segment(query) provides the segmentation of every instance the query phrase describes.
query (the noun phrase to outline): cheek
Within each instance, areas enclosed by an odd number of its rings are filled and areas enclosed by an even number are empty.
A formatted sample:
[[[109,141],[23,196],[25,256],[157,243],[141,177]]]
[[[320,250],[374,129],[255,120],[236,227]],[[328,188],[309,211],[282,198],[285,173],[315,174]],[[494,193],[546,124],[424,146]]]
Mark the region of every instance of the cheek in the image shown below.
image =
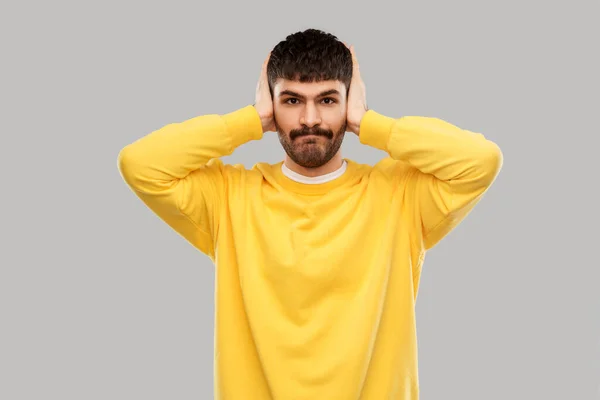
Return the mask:
[[[323,110],[321,115],[324,121],[331,126],[341,125],[344,120],[345,122],[347,110],[343,107],[339,107],[331,108],[332,109]]]
[[[336,111],[335,113],[331,113],[333,114],[328,118],[325,121],[330,128],[335,131],[341,128],[346,122],[346,112],[344,111]]]
[[[298,118],[291,112],[289,110],[285,110],[276,106],[274,108],[274,117],[278,126],[280,127],[285,131],[289,131],[293,127],[297,125]]]

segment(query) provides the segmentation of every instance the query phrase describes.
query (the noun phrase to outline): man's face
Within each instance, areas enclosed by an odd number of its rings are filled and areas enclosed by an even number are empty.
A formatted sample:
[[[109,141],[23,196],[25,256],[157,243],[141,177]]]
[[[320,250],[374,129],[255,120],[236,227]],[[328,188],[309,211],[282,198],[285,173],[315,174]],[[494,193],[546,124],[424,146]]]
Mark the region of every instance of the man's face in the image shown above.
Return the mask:
[[[296,81],[278,79],[274,88],[273,100],[275,123],[280,142],[288,155],[296,164],[306,168],[316,168],[325,164],[335,156],[341,146],[346,130],[346,91],[345,86],[342,82],[335,80],[305,83]]]

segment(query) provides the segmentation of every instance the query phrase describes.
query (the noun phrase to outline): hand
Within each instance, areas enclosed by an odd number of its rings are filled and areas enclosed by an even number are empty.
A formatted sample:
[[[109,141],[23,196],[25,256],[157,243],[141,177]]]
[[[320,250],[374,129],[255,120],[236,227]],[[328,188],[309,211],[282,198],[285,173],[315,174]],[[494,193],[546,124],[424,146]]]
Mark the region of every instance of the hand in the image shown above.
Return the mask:
[[[276,129],[274,119],[273,101],[270,93],[267,75],[267,65],[271,55],[270,51],[262,66],[261,74],[256,87],[255,104],[253,105],[257,111],[260,117],[263,129],[263,133],[269,131],[275,131]]]
[[[365,85],[360,75],[359,66],[353,45],[349,46],[345,43],[344,44],[351,50],[353,65],[353,72],[347,102],[347,129],[359,136],[360,123],[368,108],[366,101],[366,90]]]

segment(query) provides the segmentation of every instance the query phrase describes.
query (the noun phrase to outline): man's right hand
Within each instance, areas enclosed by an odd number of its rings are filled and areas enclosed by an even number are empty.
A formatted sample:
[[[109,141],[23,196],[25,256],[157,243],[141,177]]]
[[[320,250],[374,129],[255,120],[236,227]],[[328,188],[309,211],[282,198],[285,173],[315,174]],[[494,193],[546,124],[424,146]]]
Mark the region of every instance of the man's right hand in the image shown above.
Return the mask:
[[[269,131],[275,132],[276,130],[274,119],[273,101],[270,93],[267,75],[267,66],[271,53],[269,53],[263,64],[260,77],[257,84],[255,102],[254,106],[260,117],[263,129],[263,133]]]

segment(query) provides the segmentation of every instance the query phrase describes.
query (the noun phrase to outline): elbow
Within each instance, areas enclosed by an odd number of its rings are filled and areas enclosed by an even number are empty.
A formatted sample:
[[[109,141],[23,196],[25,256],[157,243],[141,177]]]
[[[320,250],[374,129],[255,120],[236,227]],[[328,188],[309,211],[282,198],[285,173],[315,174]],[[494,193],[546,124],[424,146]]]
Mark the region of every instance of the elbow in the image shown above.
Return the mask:
[[[135,157],[132,151],[131,145],[127,145],[119,151],[117,158],[117,167],[120,174],[123,180],[130,186],[134,186],[136,179],[135,180],[136,172],[136,162]]]
[[[128,149],[128,145],[119,151],[117,158],[117,167],[120,173],[124,176],[128,170],[129,165],[131,164],[131,160],[130,153]]]
[[[161,169],[152,161],[152,157],[148,154],[147,150],[133,143],[126,146],[119,151],[117,158],[117,168],[123,180],[134,192],[149,195],[153,195],[162,192],[171,188],[176,179],[165,174],[161,174]]]
[[[490,186],[494,182],[503,166],[503,154],[499,146],[495,142],[488,141],[480,156],[480,168],[482,180],[485,186]]]

